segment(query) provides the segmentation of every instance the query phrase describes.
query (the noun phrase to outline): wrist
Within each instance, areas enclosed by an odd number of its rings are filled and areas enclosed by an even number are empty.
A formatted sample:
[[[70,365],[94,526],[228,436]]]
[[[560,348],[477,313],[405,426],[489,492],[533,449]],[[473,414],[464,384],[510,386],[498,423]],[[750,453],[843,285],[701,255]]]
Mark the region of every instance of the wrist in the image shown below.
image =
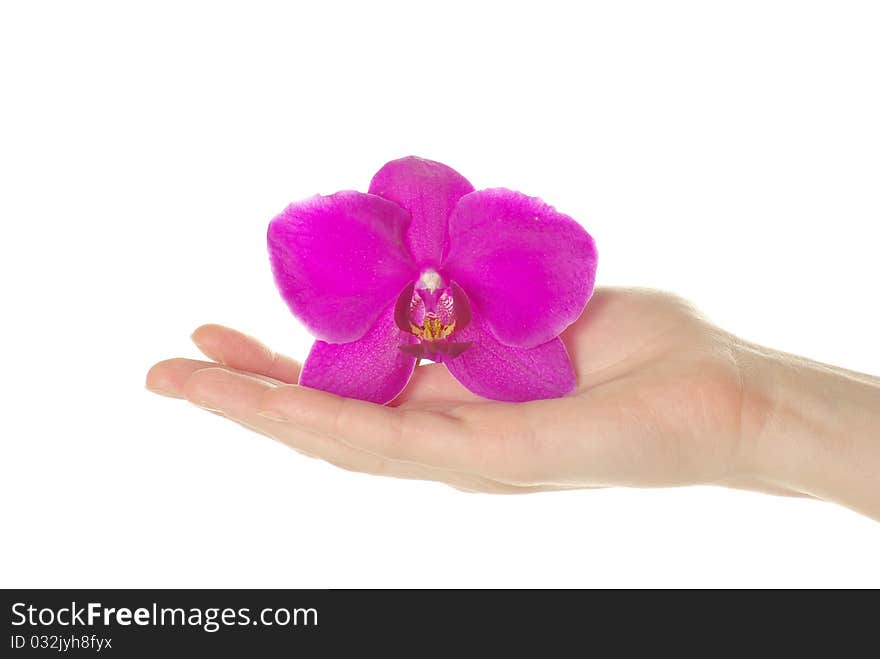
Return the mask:
[[[741,438],[748,469],[756,479],[776,488],[838,502],[875,517],[880,517],[880,378],[844,370],[743,342],[735,348],[742,375],[743,389],[741,423]]]

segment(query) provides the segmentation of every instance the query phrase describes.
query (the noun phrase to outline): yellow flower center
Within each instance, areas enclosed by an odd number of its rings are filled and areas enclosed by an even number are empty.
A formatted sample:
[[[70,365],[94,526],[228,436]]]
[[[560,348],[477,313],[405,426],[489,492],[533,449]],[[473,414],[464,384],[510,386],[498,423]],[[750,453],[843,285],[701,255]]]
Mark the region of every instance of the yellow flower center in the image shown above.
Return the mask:
[[[445,339],[451,335],[455,330],[455,320],[445,326],[437,315],[432,313],[427,313],[424,318],[421,327],[410,322],[410,330],[412,334],[421,340],[426,341],[433,341]]]

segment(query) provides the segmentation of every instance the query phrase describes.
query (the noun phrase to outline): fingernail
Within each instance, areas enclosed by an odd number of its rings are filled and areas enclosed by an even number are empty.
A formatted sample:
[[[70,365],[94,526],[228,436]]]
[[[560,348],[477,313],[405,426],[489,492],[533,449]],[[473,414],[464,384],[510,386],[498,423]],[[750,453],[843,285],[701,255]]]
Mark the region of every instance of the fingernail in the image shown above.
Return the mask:
[[[213,406],[204,401],[189,399],[189,402],[198,407],[207,411],[220,414],[225,414],[224,410]]]
[[[290,420],[284,415],[274,410],[262,410],[257,413],[260,416],[273,421],[282,422],[286,422]]]
[[[176,398],[181,398],[181,393],[173,391],[169,389],[165,389],[152,386],[146,386],[146,389],[152,393],[163,396],[167,397]]]

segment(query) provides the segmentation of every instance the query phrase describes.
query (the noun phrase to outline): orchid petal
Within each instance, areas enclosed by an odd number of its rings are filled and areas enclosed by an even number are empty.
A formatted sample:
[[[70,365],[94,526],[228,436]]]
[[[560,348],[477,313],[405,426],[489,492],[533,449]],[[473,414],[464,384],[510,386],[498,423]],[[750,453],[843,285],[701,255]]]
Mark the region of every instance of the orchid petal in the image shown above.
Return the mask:
[[[374,326],[360,339],[350,343],[330,344],[323,341],[315,341],[302,369],[299,385],[324,390],[338,395],[383,404],[392,400],[404,389],[412,374],[416,361],[415,357],[402,351],[399,346],[409,346],[416,338],[397,330],[394,319],[394,304],[388,305]]]
[[[460,285],[479,309],[497,339],[507,345],[523,348],[531,348],[545,343],[557,336],[581,314],[593,290],[597,260],[597,253],[593,239],[576,221],[538,199],[505,189],[490,189],[468,194],[459,201],[449,220],[449,250],[441,269]]]
[[[455,334],[456,340],[470,345],[456,357],[443,360],[450,373],[470,391],[486,398],[502,401],[517,402],[562,397],[574,390],[576,381],[572,365],[562,341],[556,338],[536,347],[528,349],[506,346],[496,339],[482,314],[473,308],[470,325]]]
[[[404,233],[409,220],[408,213],[398,205],[376,196],[352,191],[344,191],[328,196],[317,196],[291,205],[271,222],[268,231],[268,244],[272,268],[279,291],[291,310],[318,339],[334,343],[346,343],[361,338],[408,282],[416,278],[417,274],[404,246]]]
[[[406,232],[406,244],[418,267],[435,266],[440,262],[447,236],[447,221],[459,198],[473,191],[473,186],[461,175],[446,165],[426,159],[411,156],[386,163],[374,176],[369,187],[369,192],[394,202],[410,212],[412,220]]]

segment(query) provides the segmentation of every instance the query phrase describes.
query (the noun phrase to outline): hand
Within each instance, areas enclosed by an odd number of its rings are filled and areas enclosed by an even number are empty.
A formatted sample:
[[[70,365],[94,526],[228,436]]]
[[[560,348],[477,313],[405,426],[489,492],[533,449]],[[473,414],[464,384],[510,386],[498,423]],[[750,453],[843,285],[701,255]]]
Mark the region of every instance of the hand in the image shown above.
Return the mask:
[[[183,398],[284,443],[301,452],[349,470],[394,477],[435,480],[463,490],[502,493],[611,486],[672,486],[690,484],[715,484],[789,495],[812,495],[797,479],[777,478],[773,472],[774,450],[767,450],[768,428],[778,420],[775,394],[754,383],[771,381],[762,371],[775,359],[709,323],[687,302],[668,294],[643,289],[598,289],[583,314],[562,336],[573,362],[580,386],[567,398],[521,403],[484,401],[463,388],[440,364],[418,366],[409,385],[395,401],[385,407],[296,386],[300,365],[236,331],[210,324],[195,331],[193,341],[212,362],[173,359],[156,364],[147,376],[147,387],[158,393]]]
[[[156,392],[182,397],[309,454],[347,469],[391,476],[437,480],[467,490],[506,492],[606,485],[660,485],[728,481],[741,477],[740,434],[741,383],[727,336],[704,321],[686,302],[665,294],[645,291],[598,290],[583,316],[562,335],[578,375],[579,388],[568,398],[519,404],[485,401],[467,391],[438,363],[419,366],[406,390],[387,408],[295,386],[300,365],[238,332],[215,325],[202,326],[192,336],[197,345],[214,363],[175,358],[156,365],[148,375],[147,386]]]

